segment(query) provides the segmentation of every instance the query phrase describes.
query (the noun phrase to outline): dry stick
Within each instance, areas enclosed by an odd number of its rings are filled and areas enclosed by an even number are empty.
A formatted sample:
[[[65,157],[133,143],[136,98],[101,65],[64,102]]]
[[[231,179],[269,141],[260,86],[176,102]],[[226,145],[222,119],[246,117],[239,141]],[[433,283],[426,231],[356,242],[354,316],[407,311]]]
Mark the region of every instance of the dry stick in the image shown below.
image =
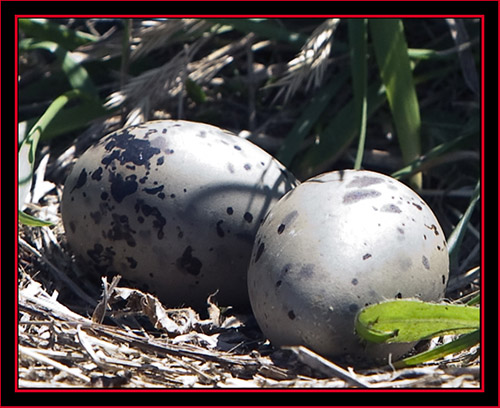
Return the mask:
[[[19,346],[20,353],[30,357],[44,364],[52,366],[57,369],[61,371],[65,372],[87,383],[91,383],[91,379],[80,372],[80,370],[68,367],[60,363],[40,354],[36,350],[23,346]]]
[[[55,278],[65,283],[68,287],[72,289],[75,294],[81,299],[93,306],[96,306],[96,301],[91,297],[81,290],[81,288],[77,285],[65,274],[61,271],[47,259],[38,251],[21,238],[19,238],[19,243],[26,249],[37,257],[44,263],[49,266],[49,270]]]
[[[284,347],[285,349],[289,349],[297,355],[300,361],[314,369],[316,369],[327,375],[339,377],[353,385],[364,388],[370,388],[371,386],[363,381],[358,379],[355,375],[326,359],[315,353],[303,346],[295,346],[291,347]]]

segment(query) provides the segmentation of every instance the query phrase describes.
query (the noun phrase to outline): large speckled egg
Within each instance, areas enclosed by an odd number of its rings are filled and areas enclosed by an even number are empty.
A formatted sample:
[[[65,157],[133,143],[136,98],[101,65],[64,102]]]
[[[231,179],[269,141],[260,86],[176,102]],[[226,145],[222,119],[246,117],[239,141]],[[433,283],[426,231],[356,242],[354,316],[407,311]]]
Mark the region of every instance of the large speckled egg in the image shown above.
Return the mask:
[[[252,143],[229,132],[210,125],[185,121],[167,120],[150,122],[122,129],[108,135],[84,153],[76,163],[65,183],[61,211],[68,242],[73,251],[90,266],[102,274],[119,274],[140,288],[152,292],[168,305],[203,307],[209,295],[217,292],[216,299],[220,304],[244,307],[249,306],[246,273],[257,228],[271,206],[297,183],[294,177],[273,157]]]
[[[250,300],[256,318],[264,334],[276,345],[304,345],[324,355],[335,358],[348,357],[350,361],[385,360],[390,352],[394,358],[411,349],[412,344],[370,345],[362,344],[354,329],[355,316],[360,309],[367,305],[394,298],[416,298],[426,301],[438,301],[444,294],[447,282],[449,261],[446,240],[438,221],[429,207],[413,190],[395,179],[375,172],[347,170],[327,173],[306,181],[283,197],[271,210],[257,233],[248,274]]]

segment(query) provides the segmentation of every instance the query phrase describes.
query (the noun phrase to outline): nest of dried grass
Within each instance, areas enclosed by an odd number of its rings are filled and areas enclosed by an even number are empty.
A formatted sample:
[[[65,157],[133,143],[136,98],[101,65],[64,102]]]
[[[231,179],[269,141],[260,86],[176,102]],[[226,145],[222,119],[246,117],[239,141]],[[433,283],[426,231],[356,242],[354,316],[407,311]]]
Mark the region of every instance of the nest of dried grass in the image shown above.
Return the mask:
[[[239,314],[230,309],[220,309],[209,297],[204,317],[190,308],[166,309],[154,296],[122,285],[118,277],[109,283],[104,277],[101,286],[80,270],[66,249],[62,225],[59,220],[55,227],[34,228],[22,227],[19,233],[19,325],[18,388],[87,388],[92,387],[169,388],[364,388],[479,387],[480,370],[479,359],[474,349],[417,368],[395,369],[387,367],[358,370],[349,367],[345,369],[301,347],[283,350],[275,348],[264,338],[251,314]],[[39,210],[57,215],[60,194],[48,195]]]

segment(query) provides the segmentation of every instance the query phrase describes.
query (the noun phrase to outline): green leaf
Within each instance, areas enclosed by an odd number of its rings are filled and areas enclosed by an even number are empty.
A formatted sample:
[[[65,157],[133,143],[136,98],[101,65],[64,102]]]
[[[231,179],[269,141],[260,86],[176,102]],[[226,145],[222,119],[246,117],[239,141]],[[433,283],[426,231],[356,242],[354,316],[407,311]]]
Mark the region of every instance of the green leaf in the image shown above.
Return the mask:
[[[72,99],[83,95],[80,91],[74,90],[56,98],[40,118],[33,126],[26,137],[21,144],[18,153],[18,185],[19,189],[18,200],[18,210],[22,209],[31,187],[33,173],[37,146],[42,134],[54,118],[67,103],[67,102]]]
[[[467,349],[479,343],[480,339],[480,330],[475,330],[475,331],[465,334],[450,342],[439,346],[435,348],[401,360],[394,363],[393,366],[396,368],[400,368],[409,367],[421,364],[425,362],[441,358],[453,353],[457,353]]]
[[[88,43],[97,41],[98,37],[88,33],[73,30],[61,25],[55,23],[47,19],[39,18],[20,18],[18,21],[19,28],[24,33],[26,37],[31,37],[40,40],[52,41],[71,51],[80,46]]]
[[[427,303],[415,300],[395,300],[367,306],[359,312],[355,320],[355,328],[359,336],[368,341],[376,343],[411,342],[417,341],[447,334],[461,334],[470,332],[479,328],[480,318],[480,308],[460,305]]]
[[[369,19],[374,49],[382,81],[385,87],[404,162],[407,164],[419,157],[421,152],[420,130],[421,124],[419,106],[413,79],[407,44],[405,39],[403,23],[400,19],[377,19]],[[411,182],[415,188],[421,188],[421,173],[413,176]]]
[[[18,220],[23,224],[29,226],[49,226],[54,225],[54,223],[49,221],[46,221],[30,215],[22,211],[18,211]]]
[[[202,87],[192,80],[188,78],[187,78],[185,82],[186,90],[187,93],[190,98],[197,103],[200,104],[205,102],[207,98],[207,96]]]
[[[366,134],[367,110],[367,32],[366,28],[367,24],[367,19],[348,19],[349,39],[351,47],[351,68],[353,85],[354,103],[356,111],[357,124],[359,122],[359,140],[357,153],[354,166],[355,169],[361,169],[362,159],[364,150]]]
[[[73,89],[79,89],[96,99],[99,98],[97,89],[93,83],[86,70],[74,57],[71,52],[70,52],[55,42],[47,41],[35,42],[30,39],[22,40],[19,44],[19,49],[22,51],[26,51],[38,49],[43,49],[52,53],[57,57],[58,61],[70,84]]]

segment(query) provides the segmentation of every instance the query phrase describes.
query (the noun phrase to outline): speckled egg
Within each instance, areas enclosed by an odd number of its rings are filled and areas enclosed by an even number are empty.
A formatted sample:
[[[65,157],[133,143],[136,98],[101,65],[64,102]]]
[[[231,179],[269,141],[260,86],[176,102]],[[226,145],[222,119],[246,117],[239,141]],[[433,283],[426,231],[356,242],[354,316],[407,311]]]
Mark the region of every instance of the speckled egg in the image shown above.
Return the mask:
[[[253,312],[264,334],[276,345],[304,345],[328,357],[349,357],[352,361],[378,359],[384,360],[391,352],[393,358],[409,350],[412,344],[363,345],[353,330],[356,313],[364,306],[388,299],[414,297],[426,301],[438,301],[444,294],[448,278],[449,259],[446,240],[438,221],[426,203],[412,190],[401,182],[385,175],[369,171],[346,170],[327,173],[306,181],[283,197],[271,210],[257,233],[248,274],[249,293]]]
[[[252,143],[229,132],[210,125],[185,121],[152,121],[116,131],[103,138],[80,157],[65,183],[61,211],[68,242],[74,253],[101,274],[119,274],[140,288],[152,292],[168,305],[203,307],[209,295],[217,292],[216,299],[221,304],[244,307],[249,305],[246,274],[254,239],[258,226],[271,206],[298,183],[294,177],[273,157]]]

